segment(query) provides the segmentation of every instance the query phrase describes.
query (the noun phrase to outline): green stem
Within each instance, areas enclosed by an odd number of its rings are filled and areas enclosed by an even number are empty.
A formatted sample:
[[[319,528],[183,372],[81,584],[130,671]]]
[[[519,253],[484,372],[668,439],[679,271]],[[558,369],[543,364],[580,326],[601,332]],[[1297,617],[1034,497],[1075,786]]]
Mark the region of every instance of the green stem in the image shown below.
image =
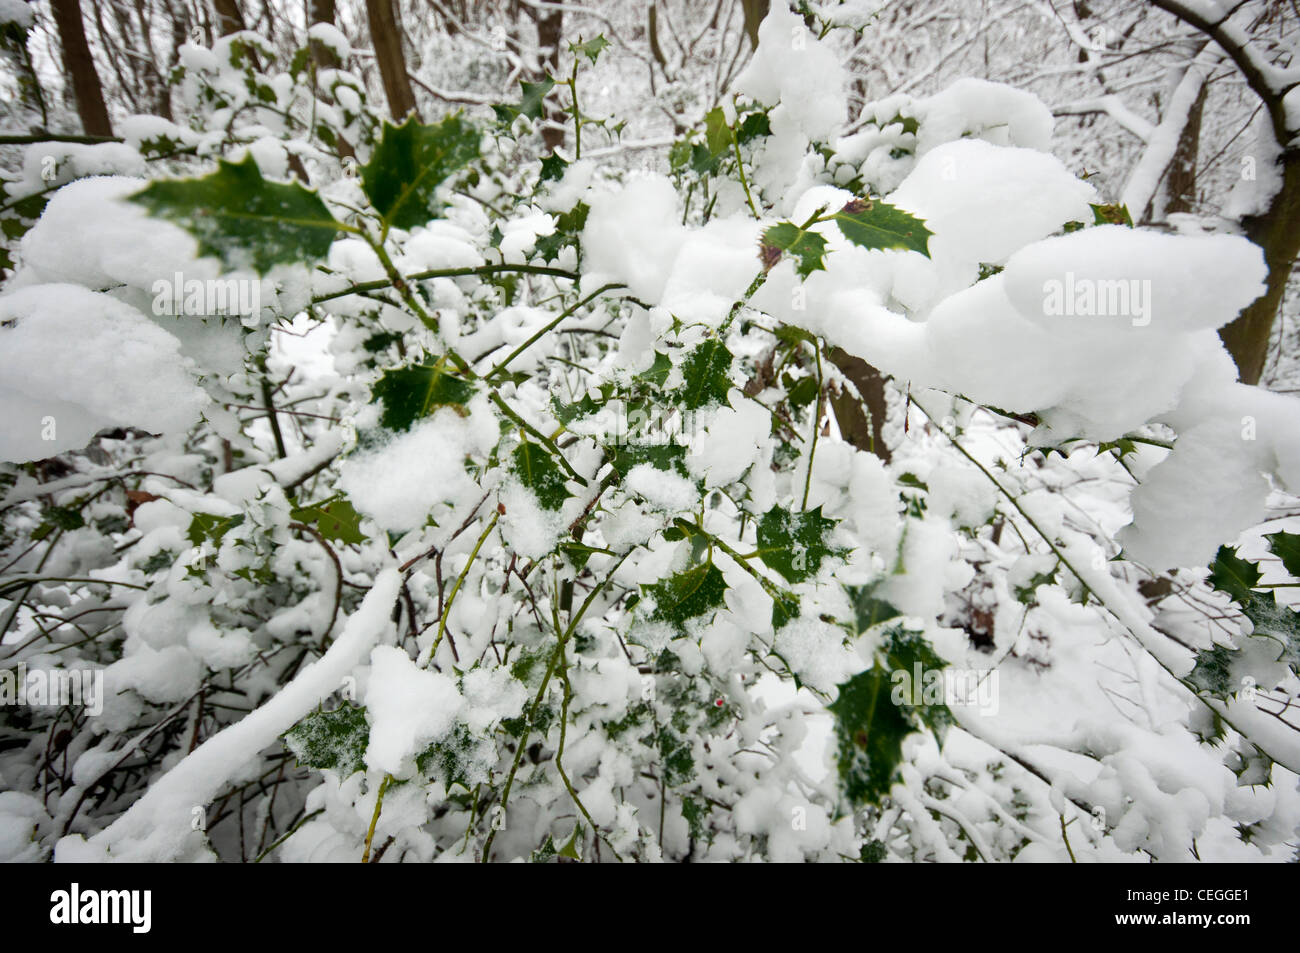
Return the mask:
[[[744,165],[739,148],[738,138],[734,126],[728,126],[738,169],[740,182],[752,213],[756,219],[762,219],[752,196],[744,169]]]
[[[495,391],[491,396],[491,400],[500,408],[505,415],[540,443],[555,457],[557,461],[576,482],[583,486],[588,486],[588,481],[574,470],[562,453],[551,440],[526,421],[510,407],[505,402]]]
[[[817,372],[817,383],[818,387],[813,418],[813,426],[807,470],[803,492],[801,510],[807,511],[813,466],[820,428],[822,412],[823,388],[823,372],[821,360],[821,342],[819,337],[814,342]]]
[[[567,309],[546,325],[532,335],[492,368],[485,377],[489,380],[500,372],[524,351],[546,334],[559,325],[562,321],[605,292],[626,286],[620,283],[610,283],[604,285]]]
[[[365,840],[363,856],[361,862],[364,864],[369,862],[373,839],[380,815],[385,794],[388,787],[393,778],[391,774],[385,774],[378,790],[375,807]]]
[[[563,269],[546,266],[505,264],[488,264],[481,266],[426,270],[408,275],[400,279],[406,282],[425,280],[443,277],[489,276],[499,273],[517,273],[570,279],[576,281],[581,278],[579,274]],[[396,287],[391,277],[356,284],[342,290],[314,297],[311,303],[318,304],[349,295]]]
[[[452,606],[482,546],[496,525],[500,515],[499,511],[493,513],[492,517],[485,529],[478,539],[464,567],[456,580],[447,600],[440,618],[436,637],[430,649],[428,659],[424,662],[426,666],[432,663],[445,633]]]

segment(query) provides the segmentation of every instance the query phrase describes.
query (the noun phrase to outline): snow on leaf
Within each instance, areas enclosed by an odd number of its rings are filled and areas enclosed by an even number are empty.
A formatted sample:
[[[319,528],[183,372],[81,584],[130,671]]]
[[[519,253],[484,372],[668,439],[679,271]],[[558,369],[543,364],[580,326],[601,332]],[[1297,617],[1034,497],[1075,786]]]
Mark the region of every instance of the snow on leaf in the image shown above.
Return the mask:
[[[685,409],[694,410],[725,402],[732,385],[730,374],[733,355],[719,339],[710,338],[696,345],[686,356],[681,366],[684,382],[677,393]]]
[[[723,595],[728,587],[722,574],[712,562],[707,562],[675,574],[657,583],[641,586],[645,595],[653,598],[655,607],[649,620],[669,623],[682,637],[687,634],[686,623],[694,619],[711,614],[724,606]]]
[[[532,491],[543,508],[554,511],[559,509],[567,498],[572,495],[567,489],[565,474],[544,447],[524,439],[511,455],[511,470],[523,485]]]
[[[370,731],[366,718],[366,708],[354,705],[346,704],[332,711],[318,711],[308,715],[282,735],[286,745],[295,756],[299,764],[320,770],[334,770],[344,779],[362,768]]]
[[[823,517],[820,506],[810,511],[797,513],[780,506],[774,506],[760,517],[757,529],[758,551],[763,562],[790,582],[800,582],[816,575],[827,558],[842,557],[847,551],[827,544],[826,539],[837,522]]]
[[[200,254],[218,256],[228,269],[250,267],[262,275],[276,265],[317,261],[326,255],[340,227],[318,195],[299,184],[275,182],[265,179],[251,154],[238,164],[219,159],[218,170],[203,177],[155,180],[128,198],[154,215],[176,223],[198,238]]]

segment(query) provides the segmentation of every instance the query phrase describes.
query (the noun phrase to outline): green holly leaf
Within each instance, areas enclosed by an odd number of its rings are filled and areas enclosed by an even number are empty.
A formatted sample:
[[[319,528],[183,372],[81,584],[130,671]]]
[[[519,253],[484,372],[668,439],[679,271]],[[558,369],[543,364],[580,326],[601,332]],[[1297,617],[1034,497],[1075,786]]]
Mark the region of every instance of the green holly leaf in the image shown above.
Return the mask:
[[[243,523],[245,517],[241,514],[225,517],[207,513],[194,513],[186,535],[193,546],[200,546],[205,540],[209,540],[218,546],[225,534],[231,529]]]
[[[421,776],[431,781],[440,781],[447,790],[457,784],[469,792],[480,779],[483,771],[475,765],[495,755],[495,748],[487,737],[473,734],[465,724],[458,722],[449,733],[416,756],[416,767]]]
[[[521,82],[522,98],[518,105],[508,104],[494,105],[493,109],[499,121],[508,125],[521,115],[533,120],[541,119],[544,108],[544,101],[556,84],[552,78],[548,76],[538,83]]]
[[[562,156],[555,152],[541,159],[540,181],[558,181],[562,179],[569,164]]]
[[[728,394],[733,385],[729,374],[734,356],[718,338],[709,338],[696,345],[686,355],[681,366],[684,382],[677,392],[677,396],[686,410],[695,410],[725,402]]]
[[[715,107],[706,114],[705,121],[705,143],[711,156],[716,159],[727,152],[731,146],[731,130],[727,123],[724,110],[720,107]]]
[[[890,674],[878,663],[838,687],[838,698],[827,707],[834,716],[837,745],[836,761],[843,796],[855,807],[878,804],[898,778],[904,738],[915,729],[901,707],[893,704]]]
[[[641,586],[645,597],[654,599],[654,608],[648,619],[652,621],[661,621],[672,625],[681,637],[688,634],[686,624],[690,621],[707,615],[711,617],[717,610],[724,607],[724,594],[727,588],[723,575],[712,562],[706,562],[655,583]]]
[[[625,476],[638,465],[646,463],[657,469],[676,473],[687,477],[688,471],[685,463],[687,451],[687,447],[674,443],[651,444],[629,443],[621,443],[607,448],[613,468],[621,476]]]
[[[1130,228],[1134,227],[1130,212],[1124,204],[1113,204],[1105,205],[1091,204],[1094,214],[1094,225],[1117,224],[1124,225]]]
[[[920,219],[882,201],[858,198],[850,201],[839,211],[825,217],[835,222],[846,239],[862,248],[885,250],[894,249],[915,251],[929,257],[928,238],[933,234]]]
[[[922,633],[898,625],[889,630],[881,651],[893,685],[910,685],[911,693],[900,692],[902,700],[900,707],[916,721],[930,729],[941,744],[948,729],[956,723],[951,711],[946,705],[947,693],[946,683],[938,680],[947,664],[924,638]],[[928,673],[933,673],[928,685],[926,679]],[[893,699],[897,705],[900,699],[896,695]],[[901,677],[898,673],[904,673],[906,678]]]
[[[837,522],[823,517],[820,506],[810,511],[796,513],[782,506],[774,506],[760,517],[757,528],[758,552],[764,563],[791,583],[803,581],[817,574],[826,558],[841,558],[847,553],[845,549],[828,545],[826,540]]]
[[[1300,534],[1295,534],[1284,532],[1269,534],[1264,537],[1268,542],[1271,552],[1281,560],[1286,571],[1294,578],[1300,579]]]
[[[1238,682],[1233,673],[1233,664],[1237,651],[1221,645],[1216,645],[1211,649],[1198,651],[1195,666],[1186,679],[1199,691],[1208,692],[1219,697],[1226,697]]]
[[[386,227],[409,229],[426,223],[442,209],[435,199],[435,189],[450,176],[479,156],[479,133],[457,113],[449,116],[437,124],[424,124],[411,117],[397,127],[385,121],[379,143],[361,172],[362,187]]]
[[[662,352],[656,352],[651,367],[637,375],[637,380],[645,382],[656,388],[662,388],[672,370],[672,362],[668,355]]]
[[[594,65],[601,52],[609,46],[608,40],[602,35],[598,35],[592,39],[582,43],[570,44],[570,49],[575,55],[580,54],[588,56]]]
[[[328,541],[337,541],[347,544],[360,544],[368,538],[359,530],[361,517],[345,497],[337,496],[323,502],[308,504],[291,510],[291,518],[296,521],[315,526],[321,537]]]
[[[535,254],[545,261],[554,261],[564,247],[576,245],[585,226],[590,208],[586,203],[579,202],[572,209],[557,216],[555,231],[548,235],[539,237],[535,245]]]
[[[453,375],[438,361],[431,360],[419,365],[387,370],[372,387],[372,397],[382,402],[381,425],[389,429],[399,431],[408,431],[414,422],[427,416],[443,405],[464,408],[475,392],[471,384]]]
[[[364,767],[364,755],[370,739],[365,707],[345,704],[334,711],[318,711],[308,715],[282,735],[286,745],[301,765],[321,770],[334,770],[344,779]]]
[[[227,269],[250,268],[263,275],[277,264],[310,263],[325,257],[340,227],[318,195],[297,183],[280,183],[265,179],[251,155],[238,164],[219,159],[218,169],[204,177],[156,180],[128,198],[154,215],[176,223],[197,238],[201,255],[217,255]]]
[[[1300,613],[1277,602],[1274,591],[1260,592],[1252,587],[1259,584],[1262,574],[1257,563],[1238,557],[1236,549],[1224,546],[1219,549],[1207,580],[1212,587],[1229,595],[1252,624],[1253,629],[1250,638],[1267,638],[1276,643],[1279,651],[1270,654],[1278,661],[1283,662],[1300,675]],[[1207,678],[1214,674],[1221,659],[1213,656],[1215,649],[1198,653],[1197,668],[1202,667],[1202,658],[1207,656],[1204,669]],[[1290,543],[1284,539],[1280,545],[1285,552]]]
[[[759,257],[767,269],[779,259],[782,252],[796,258],[796,271],[801,279],[806,279],[814,270],[825,270],[824,256],[826,251],[826,242],[822,234],[809,230],[805,230],[790,222],[783,222],[765,229],[761,239]]]
[[[566,487],[567,479],[564,472],[545,449],[540,445],[524,439],[516,448],[512,455],[510,470],[517,476],[521,483],[532,491],[543,508],[553,511],[560,509],[565,500],[572,495]]]
[[[1211,572],[1207,580],[1214,589],[1224,592],[1239,603],[1247,601],[1254,594],[1253,589],[1259,582],[1262,575],[1258,564],[1238,557],[1236,548],[1221,546],[1211,567]]]
[[[851,586],[846,588],[852,602],[857,630],[860,633],[892,619],[900,617],[902,613],[890,603],[873,595],[876,586]]]

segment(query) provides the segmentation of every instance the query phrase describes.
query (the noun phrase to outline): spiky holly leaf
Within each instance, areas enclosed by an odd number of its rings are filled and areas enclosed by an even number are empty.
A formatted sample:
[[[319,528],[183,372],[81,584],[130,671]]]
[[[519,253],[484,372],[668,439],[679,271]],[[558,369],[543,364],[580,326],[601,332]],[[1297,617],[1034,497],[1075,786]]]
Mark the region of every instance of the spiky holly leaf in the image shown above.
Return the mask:
[[[948,665],[924,638],[922,633],[898,625],[890,629],[881,650],[893,684],[898,688],[909,687],[910,691],[898,691],[892,699],[897,703],[918,722],[931,730],[941,744],[948,729],[955,724],[955,719],[947,705],[947,684],[941,671]]]
[[[681,366],[683,383],[676,393],[683,407],[688,410],[695,410],[725,402],[732,385],[729,373],[734,356],[718,338],[709,338],[696,345],[686,355]]]
[[[645,597],[653,599],[654,608],[649,617],[650,621],[667,622],[682,636],[688,635],[686,623],[698,618],[709,616],[724,606],[724,593],[728,587],[722,574],[712,562],[705,562],[653,584],[641,586]]]
[[[848,550],[829,545],[827,540],[837,521],[823,518],[820,506],[810,511],[794,512],[778,505],[765,512],[758,522],[757,533],[758,552],[763,562],[790,582],[800,582],[816,575],[827,558],[842,558]]]
[[[662,388],[672,370],[672,362],[668,355],[662,352],[656,352],[651,367],[635,376],[638,381],[643,381],[656,388]]]
[[[652,466],[656,469],[678,473],[683,476],[689,475],[686,464],[687,447],[674,443],[644,444],[638,443],[621,443],[607,448],[613,468],[621,476],[625,476],[637,466],[644,463]]]
[[[347,544],[360,544],[368,538],[359,530],[361,518],[349,500],[341,496],[336,496],[331,499],[298,507],[291,510],[291,518],[299,522],[315,526],[321,537],[328,541],[337,541]]]
[[[887,601],[874,596],[875,585],[872,586],[856,586],[846,587],[852,602],[858,632],[862,633],[877,625],[901,616],[901,611]]]
[[[414,422],[427,416],[442,406],[462,407],[473,397],[474,389],[471,384],[453,375],[440,362],[431,360],[423,364],[387,370],[372,387],[372,397],[382,402],[381,425],[389,429],[399,431],[408,431]]]
[[[1241,602],[1247,599],[1261,579],[1261,573],[1258,564],[1238,557],[1236,548],[1221,546],[1217,553],[1207,581],[1214,588],[1227,594],[1236,601]]]
[[[1204,691],[1220,697],[1228,695],[1237,681],[1233,673],[1233,663],[1236,651],[1216,644],[1212,649],[1198,652],[1194,668],[1187,678],[1190,683],[1199,691]]]
[[[301,765],[321,770],[334,770],[344,779],[364,767],[364,756],[369,740],[369,728],[364,707],[346,704],[332,711],[318,711],[308,715],[282,735],[286,745]]]
[[[541,160],[540,181],[558,181],[563,178],[566,168],[570,164],[557,153],[553,153]]]
[[[128,198],[155,216],[174,222],[198,239],[199,254],[218,256],[227,269],[250,268],[262,275],[278,264],[310,263],[325,257],[340,227],[318,195],[296,183],[280,183],[265,179],[251,154],[238,164],[219,159],[217,170],[203,177],[155,180]]]
[[[1253,630],[1250,637],[1271,639],[1277,645],[1270,657],[1286,664],[1293,672],[1300,673],[1300,614],[1289,607],[1278,603],[1274,591],[1262,592],[1252,588],[1259,584],[1262,574],[1257,563],[1238,557],[1236,549],[1224,546],[1219,549],[1207,580],[1214,588],[1229,595],[1252,624]],[[1214,673],[1222,660],[1212,656],[1216,649],[1198,653],[1197,667],[1208,673]],[[1288,543],[1284,540],[1281,544],[1285,552]],[[1195,668],[1190,678],[1198,676]]]
[[[609,42],[601,33],[592,39],[581,43],[570,44],[571,51],[576,55],[586,55],[594,65],[601,52],[609,46]]]
[[[571,494],[566,486],[566,475],[543,446],[524,439],[512,454],[510,469],[524,486],[532,491],[543,508],[553,511],[558,510]]]
[[[915,729],[904,711],[892,702],[890,674],[878,663],[839,686],[837,699],[827,706],[834,716],[837,745],[837,767],[843,796],[855,807],[879,804],[899,775],[903,739]]]
[[[933,234],[920,219],[883,201],[858,198],[850,201],[840,211],[829,214],[826,218],[835,221],[846,239],[862,248],[884,250],[894,249],[915,251],[929,257],[928,238]]]
[[[194,513],[186,535],[193,546],[199,546],[207,539],[218,546],[226,533],[233,528],[240,525],[244,521],[244,517],[241,513],[233,516],[222,516],[206,513]]]
[[[442,209],[435,199],[436,188],[450,176],[479,156],[479,133],[456,112],[436,124],[422,124],[412,116],[399,126],[385,122],[379,143],[361,172],[362,188],[386,227],[409,229],[426,223]]]
[[[776,258],[770,251],[774,250],[791,255],[796,259],[796,271],[801,279],[806,279],[814,270],[825,270],[824,256],[826,251],[826,241],[822,235],[813,231],[803,229],[791,222],[783,222],[765,229],[761,239],[760,260],[766,264]]]
[[[511,123],[521,115],[533,120],[539,119],[542,115],[544,107],[544,101],[556,84],[552,78],[548,76],[536,83],[521,82],[521,100],[519,104],[508,104],[494,105],[493,109],[498,119],[505,124]]]
[[[1294,534],[1286,532],[1278,532],[1264,536],[1268,542],[1271,552],[1281,560],[1286,571],[1293,577],[1300,579],[1300,534]]]

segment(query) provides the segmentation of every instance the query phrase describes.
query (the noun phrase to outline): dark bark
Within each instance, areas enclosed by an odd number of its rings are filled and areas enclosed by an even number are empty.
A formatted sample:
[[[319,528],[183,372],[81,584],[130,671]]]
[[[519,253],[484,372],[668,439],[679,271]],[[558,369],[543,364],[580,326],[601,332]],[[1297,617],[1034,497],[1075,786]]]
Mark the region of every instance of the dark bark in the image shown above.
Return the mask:
[[[1196,172],[1203,113],[1208,87],[1203,84],[1190,110],[1167,174],[1166,189],[1165,215],[1172,213],[1188,213],[1193,211],[1197,202],[1196,187]]]
[[[79,0],[51,0],[51,6],[62,47],[65,74],[71,81],[83,130],[87,135],[112,136],[113,132],[104,100],[102,87],[86,39]]]
[[[409,113],[420,119],[413,91],[407,71],[400,30],[393,10],[393,0],[366,0],[368,20],[376,60],[391,113],[395,121],[401,122]]]
[[[769,7],[769,0],[742,0],[743,19],[744,29],[751,42],[752,47],[756,49],[758,44],[758,30],[759,26],[768,13]]]

